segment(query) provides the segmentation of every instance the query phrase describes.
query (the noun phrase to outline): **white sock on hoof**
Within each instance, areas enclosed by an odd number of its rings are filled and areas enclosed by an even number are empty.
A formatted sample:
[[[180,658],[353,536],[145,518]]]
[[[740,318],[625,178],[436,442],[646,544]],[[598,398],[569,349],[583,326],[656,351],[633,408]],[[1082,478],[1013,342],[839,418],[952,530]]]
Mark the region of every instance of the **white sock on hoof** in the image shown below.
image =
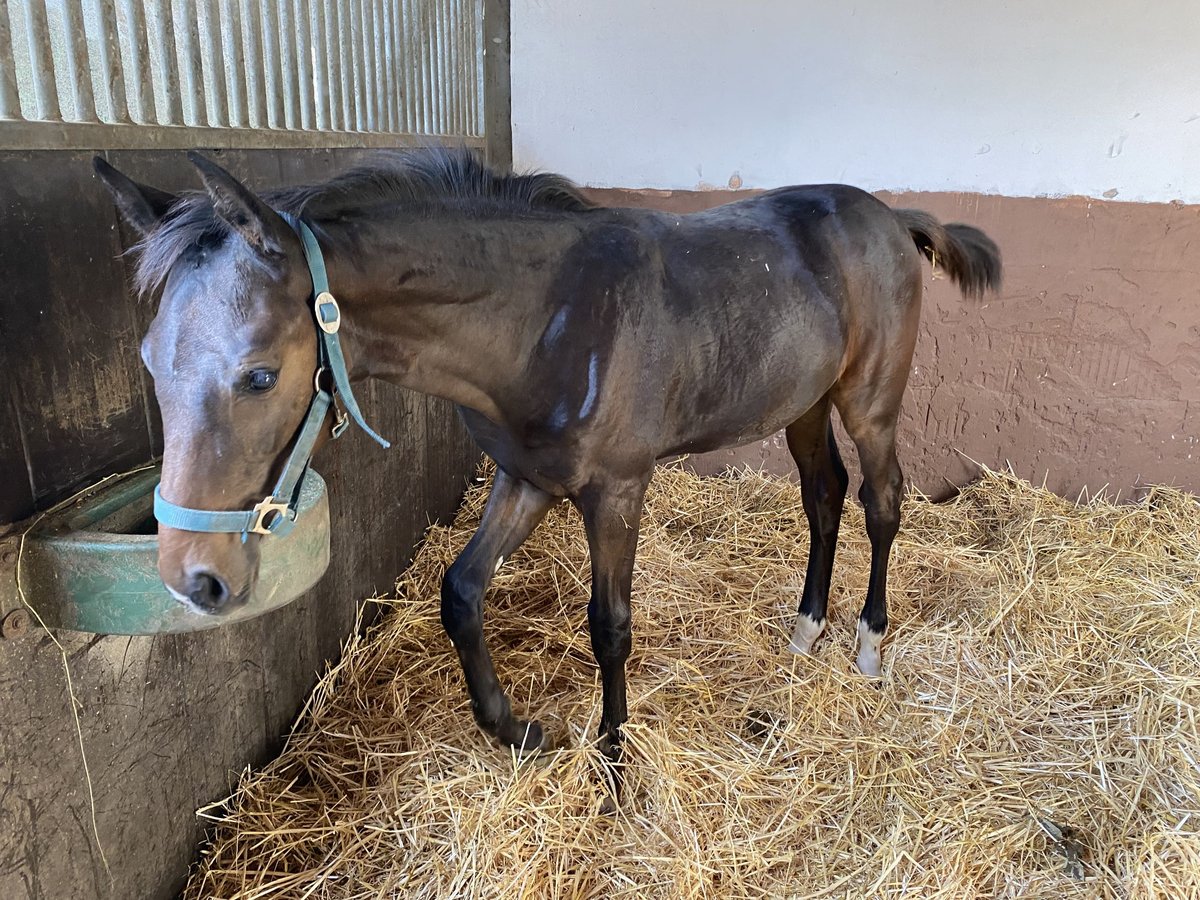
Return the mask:
[[[870,629],[866,622],[860,619],[857,628],[859,649],[856,664],[861,673],[869,677],[880,677],[882,673],[882,668],[880,646],[885,636],[885,632],[877,633]]]
[[[788,650],[794,654],[811,655],[813,644],[823,631],[826,625],[826,619],[817,620],[806,614],[798,614],[793,633],[788,645]]]

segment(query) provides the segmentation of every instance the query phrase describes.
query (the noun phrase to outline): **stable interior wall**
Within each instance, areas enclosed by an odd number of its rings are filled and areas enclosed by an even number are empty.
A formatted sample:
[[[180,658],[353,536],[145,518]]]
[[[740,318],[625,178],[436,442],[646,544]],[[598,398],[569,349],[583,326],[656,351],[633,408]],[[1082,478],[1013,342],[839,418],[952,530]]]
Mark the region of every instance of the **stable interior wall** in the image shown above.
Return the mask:
[[[901,460],[913,485],[940,496],[974,475],[973,461],[1012,469],[1065,495],[1106,486],[1127,493],[1150,481],[1200,490],[1200,287],[1200,109],[1199,4],[1170,0],[1130,11],[1120,2],[969,4],[765,0],[736,6],[707,0],[618,0],[604,4],[515,0],[512,6],[512,116],[516,167],[558,171],[591,188],[600,202],[688,212],[783,184],[841,182],[862,186],[894,205],[927,209],[944,220],[977,224],[999,241],[1007,275],[1001,295],[971,304],[929,273],[923,323],[901,430]],[[743,462],[791,473],[792,466],[780,435],[759,446],[692,459],[702,471]]]

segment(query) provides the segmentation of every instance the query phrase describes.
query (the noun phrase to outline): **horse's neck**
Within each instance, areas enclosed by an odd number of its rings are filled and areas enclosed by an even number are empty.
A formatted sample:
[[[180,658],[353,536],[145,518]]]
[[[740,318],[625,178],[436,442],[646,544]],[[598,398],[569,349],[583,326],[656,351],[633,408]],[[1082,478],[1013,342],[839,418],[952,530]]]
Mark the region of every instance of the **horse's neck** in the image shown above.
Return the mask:
[[[567,222],[451,216],[379,223],[338,245],[347,248],[329,258],[331,290],[340,301],[355,377],[376,377],[474,409],[500,424],[503,420],[503,396],[517,386],[528,357],[551,314],[548,308],[549,284],[556,267],[550,264],[578,232]]]

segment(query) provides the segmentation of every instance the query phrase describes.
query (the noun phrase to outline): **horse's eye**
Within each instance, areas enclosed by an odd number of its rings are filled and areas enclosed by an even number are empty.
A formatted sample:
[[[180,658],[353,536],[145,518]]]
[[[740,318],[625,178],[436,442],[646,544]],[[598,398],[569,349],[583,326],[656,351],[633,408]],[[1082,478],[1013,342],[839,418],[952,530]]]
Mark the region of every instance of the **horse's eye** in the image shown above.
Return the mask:
[[[258,369],[250,372],[247,377],[247,386],[250,391],[260,393],[269,391],[277,384],[278,374],[276,371],[265,369]]]

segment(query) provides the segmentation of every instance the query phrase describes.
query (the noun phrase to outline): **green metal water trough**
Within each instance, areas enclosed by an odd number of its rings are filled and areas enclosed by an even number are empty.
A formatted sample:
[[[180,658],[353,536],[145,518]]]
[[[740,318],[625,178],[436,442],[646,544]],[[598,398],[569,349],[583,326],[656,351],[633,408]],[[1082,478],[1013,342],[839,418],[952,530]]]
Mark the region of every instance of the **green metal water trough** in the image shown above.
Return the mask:
[[[285,537],[273,536],[262,541],[258,587],[246,604],[218,617],[195,612],[169,596],[157,573],[158,542],[153,514],[153,490],[161,474],[156,467],[118,478],[47,515],[26,538],[21,559],[21,582],[26,598],[49,627],[101,634],[145,635],[203,630],[253,617],[290,603],[314,585],[328,567],[330,555],[329,507],[325,482],[314,476],[301,494],[295,528]]]

